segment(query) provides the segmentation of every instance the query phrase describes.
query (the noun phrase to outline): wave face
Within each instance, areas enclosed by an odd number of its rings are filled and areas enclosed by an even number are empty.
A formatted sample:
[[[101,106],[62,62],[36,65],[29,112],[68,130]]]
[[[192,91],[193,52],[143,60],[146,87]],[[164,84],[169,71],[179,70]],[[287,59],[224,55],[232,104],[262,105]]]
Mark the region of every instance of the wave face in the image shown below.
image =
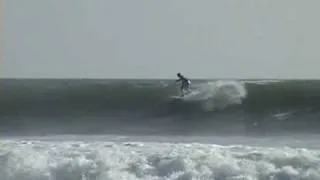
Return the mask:
[[[122,118],[130,117],[130,122],[134,118],[133,114],[139,115],[139,121],[143,121],[143,117],[151,117],[155,118],[164,117],[184,117],[190,119],[212,119],[217,119],[227,121],[238,119],[255,124],[268,121],[287,122],[299,121],[308,122],[314,122],[310,126],[315,126],[320,127],[317,123],[320,117],[320,81],[260,81],[230,80],[226,81],[220,80],[193,80],[191,88],[195,94],[182,100],[171,98],[175,96],[179,95],[179,87],[172,80],[25,80],[3,79],[1,83],[0,92],[0,117],[2,121],[12,120],[14,116],[16,121],[20,121],[26,117],[72,117],[76,116],[107,117],[119,117],[120,114]]]
[[[234,104],[241,104],[242,100],[246,95],[246,91],[244,85],[239,82],[234,81],[226,82],[221,81],[213,82],[196,82],[192,87],[194,91],[199,94],[183,101],[178,101],[171,97],[179,95],[178,86],[168,81],[83,81],[78,80],[70,81],[65,80],[59,81],[55,80],[43,81],[17,80],[10,82],[4,83],[1,90],[1,103],[3,114],[20,111],[21,112],[29,112],[33,111],[40,113],[53,111],[68,112],[76,111],[87,112],[99,112],[136,110],[145,111],[160,107],[164,109],[170,108],[178,108],[182,110],[191,106],[195,109],[212,111],[218,109],[222,109]],[[185,109],[185,114],[190,110]],[[198,105],[206,105],[205,107]]]

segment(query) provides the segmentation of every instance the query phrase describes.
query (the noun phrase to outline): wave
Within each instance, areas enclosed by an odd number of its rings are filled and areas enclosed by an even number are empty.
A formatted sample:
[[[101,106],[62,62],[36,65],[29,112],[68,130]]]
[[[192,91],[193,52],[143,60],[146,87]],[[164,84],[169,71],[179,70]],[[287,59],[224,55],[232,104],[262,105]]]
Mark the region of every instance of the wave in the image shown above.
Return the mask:
[[[36,133],[62,132],[67,133],[107,133],[158,133],[175,134],[193,132],[198,134],[215,132],[229,133],[246,132],[289,131],[318,132],[320,125],[320,94],[320,81],[259,81],[237,80],[194,80],[191,87],[194,95],[181,100],[171,97],[179,95],[179,87],[173,80],[1,80],[0,93],[0,132],[13,133],[17,132]]]
[[[273,82],[227,81],[195,81],[192,85],[192,91],[197,92],[196,95],[189,97],[184,100],[176,100],[171,97],[179,94],[178,87],[171,81],[162,81],[158,80],[150,81],[134,81],[64,80],[3,80],[0,90],[0,111],[1,115],[8,115],[18,113],[45,113],[70,112],[75,111],[85,113],[91,112],[130,111],[143,111],[148,112],[160,111],[171,112],[185,112],[183,113],[195,112],[224,110],[239,109],[249,112],[277,110],[304,110],[309,109],[317,110],[320,106],[320,83],[312,81],[277,81]]]

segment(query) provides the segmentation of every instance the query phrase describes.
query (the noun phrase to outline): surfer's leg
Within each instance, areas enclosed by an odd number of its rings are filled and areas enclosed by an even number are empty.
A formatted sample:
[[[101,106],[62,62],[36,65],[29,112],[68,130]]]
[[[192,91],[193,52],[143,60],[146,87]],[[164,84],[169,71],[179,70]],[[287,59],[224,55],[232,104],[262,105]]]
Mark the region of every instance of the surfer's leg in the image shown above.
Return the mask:
[[[189,83],[187,82],[185,86],[186,91],[190,92],[189,91],[190,89],[189,88]]]
[[[181,97],[185,96],[184,95],[184,86],[182,84],[180,88],[181,92]]]
[[[185,92],[189,92],[189,85],[186,81],[185,83],[183,83],[182,87],[184,91]]]

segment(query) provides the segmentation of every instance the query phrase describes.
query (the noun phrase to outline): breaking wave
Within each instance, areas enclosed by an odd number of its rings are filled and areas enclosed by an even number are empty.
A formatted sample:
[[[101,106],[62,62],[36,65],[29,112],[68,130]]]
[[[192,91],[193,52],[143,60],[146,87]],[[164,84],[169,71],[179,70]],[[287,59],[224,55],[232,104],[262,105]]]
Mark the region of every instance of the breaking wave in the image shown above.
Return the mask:
[[[161,131],[168,133],[186,132],[191,130],[198,133],[207,132],[218,132],[257,131],[261,132],[278,130],[282,132],[289,130],[310,132],[319,130],[320,126],[320,82],[316,81],[252,81],[220,80],[214,81],[194,80],[191,87],[193,95],[187,95],[182,99],[172,98],[179,95],[179,86],[173,81],[165,80],[30,80],[2,80],[0,88],[0,132],[15,131],[28,131],[26,130],[48,132],[48,128],[54,128],[54,131],[95,133],[100,132],[123,132],[135,128],[134,132],[140,132],[143,127],[143,133]]]
[[[122,82],[106,84],[95,83],[93,84],[83,84],[71,85],[67,83],[62,86],[54,85],[50,84],[46,86],[25,86],[22,83],[15,87],[6,86],[2,88],[1,98],[0,96],[2,114],[19,111],[20,112],[27,112],[35,111],[39,113],[51,111],[85,111],[90,112],[124,110],[138,110],[145,111],[151,108],[160,108],[167,109],[176,107],[190,109],[190,106],[199,110],[209,110],[222,109],[235,104],[241,104],[246,95],[246,90],[244,86],[241,82],[231,81],[218,81],[214,82],[207,82],[195,83],[192,87],[192,91],[197,93],[187,98],[177,101],[171,97],[175,95],[179,95],[176,85],[164,82],[156,82],[152,83],[140,82]]]
[[[315,109],[320,107],[320,82],[305,81],[279,81],[262,83],[263,81],[254,82],[246,81],[195,81],[192,85],[192,91],[196,93],[181,100],[174,99],[171,97],[179,95],[178,88],[172,81],[117,81],[63,80],[4,80],[0,92],[0,109],[1,115],[8,115],[16,113],[44,113],[71,112],[76,111],[86,113],[92,112],[125,111],[166,111],[175,112],[175,109],[185,113],[197,111],[213,111],[235,107],[249,111],[264,111],[272,109]]]

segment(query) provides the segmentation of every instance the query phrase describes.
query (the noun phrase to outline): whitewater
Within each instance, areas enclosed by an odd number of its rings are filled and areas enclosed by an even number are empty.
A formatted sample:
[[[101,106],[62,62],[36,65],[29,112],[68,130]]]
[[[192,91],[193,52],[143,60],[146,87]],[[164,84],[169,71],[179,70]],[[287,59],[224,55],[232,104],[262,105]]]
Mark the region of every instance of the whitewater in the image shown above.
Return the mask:
[[[193,179],[236,180],[250,180],[259,179],[286,180],[291,179],[316,180],[320,179],[320,153],[315,146],[320,144],[318,138],[309,139],[305,142],[300,142],[292,139],[274,138],[266,139],[237,137],[233,138],[220,137],[210,138],[197,138],[173,137],[169,138],[157,137],[133,137],[83,136],[79,137],[61,136],[57,137],[38,138],[34,137],[26,139],[4,140],[1,144],[1,179],[30,180],[83,180],[126,179],[175,179],[184,180]],[[309,149],[305,147],[309,142],[313,147]],[[227,143],[236,143],[231,146]]]
[[[178,87],[168,80],[31,80],[3,79],[1,83],[0,92],[0,180],[111,180],[134,179],[157,180],[190,180],[194,179],[231,180],[320,180],[320,150],[319,131],[320,83],[316,81],[292,81],[206,80],[192,81],[194,91],[198,91],[197,95],[187,101],[169,99],[178,93]]]

